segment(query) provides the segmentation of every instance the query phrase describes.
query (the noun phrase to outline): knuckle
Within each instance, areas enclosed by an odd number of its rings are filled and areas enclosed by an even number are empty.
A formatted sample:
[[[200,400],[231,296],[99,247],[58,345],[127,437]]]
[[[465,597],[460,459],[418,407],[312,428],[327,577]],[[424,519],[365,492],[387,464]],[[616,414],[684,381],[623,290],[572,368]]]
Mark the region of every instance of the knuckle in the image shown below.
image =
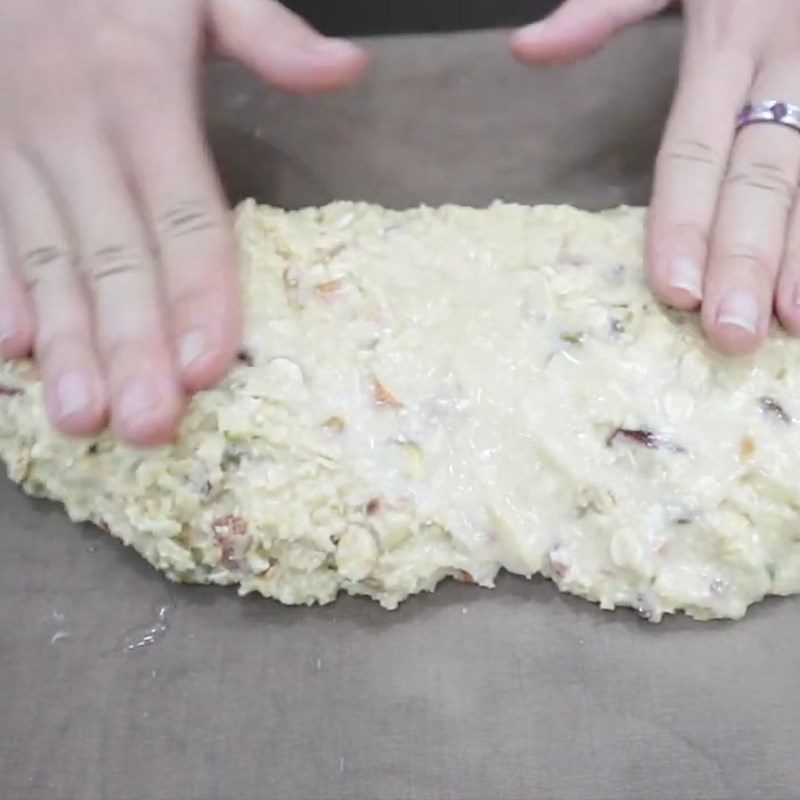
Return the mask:
[[[686,45],[687,55],[696,60],[698,64],[707,66],[710,74],[729,77],[751,72],[757,57],[752,40],[752,30],[745,26],[730,23],[730,11],[721,4],[700,3],[686,3],[686,11],[689,22],[686,33]]]
[[[682,216],[684,209],[664,208],[664,216],[657,218],[651,229],[650,237],[651,241],[651,251],[662,251],[695,253],[704,258],[708,251],[710,235],[708,226],[700,221]]]
[[[141,273],[147,269],[147,260],[141,249],[132,246],[108,245],[95,250],[88,261],[87,268],[88,276],[92,283],[96,285],[112,278],[128,275]]]
[[[668,228],[667,235],[676,240],[686,243],[691,243],[704,249],[708,246],[709,233],[707,227],[697,221],[685,220],[673,222]]]
[[[62,273],[71,270],[74,265],[74,258],[69,249],[62,245],[56,244],[48,244],[34,247],[24,251],[20,256],[20,264],[26,287],[30,291],[38,284],[41,279],[56,272]]]
[[[188,285],[167,287],[167,300],[173,331],[188,331],[199,326],[207,327],[210,331],[219,330],[220,323],[227,318],[228,314],[227,308],[233,304],[222,288],[205,285],[194,286]]]
[[[18,140],[13,143],[18,148],[22,139],[22,149],[48,153],[56,141],[63,150],[81,151],[86,141],[95,131],[100,111],[85,81],[64,81],[60,91],[52,86],[33,90],[30,103],[18,121],[20,128]]]
[[[182,325],[188,320],[198,321],[214,315],[214,310],[219,306],[219,294],[202,286],[186,286],[169,293],[169,304],[173,315],[178,325]]]
[[[71,260],[69,250],[65,247],[58,245],[45,245],[35,247],[24,252],[22,256],[22,263],[23,269],[37,269],[56,266],[69,266]]]
[[[784,166],[770,161],[751,161],[739,167],[733,168],[726,177],[724,182],[727,187],[743,187],[749,190],[768,193],[781,203],[787,210],[793,203],[798,184],[797,176],[791,176]]]
[[[710,70],[715,70],[710,74],[723,75],[729,79],[735,79],[751,75],[757,63],[757,59],[751,43],[747,37],[743,38],[730,32],[723,31],[716,37],[710,38],[706,41],[704,50]]]
[[[38,19],[15,27],[16,36],[4,42],[11,49],[11,53],[17,63],[24,65],[24,73],[19,76],[24,79],[26,88],[40,85],[45,88],[78,73],[83,62],[80,52],[76,52],[75,40],[53,19]]]
[[[784,270],[789,269],[796,273],[800,273],[800,242],[794,244],[790,241],[787,245],[783,257]]]
[[[29,86],[40,86],[42,93],[51,94],[46,91],[54,86],[54,78],[58,77],[62,87],[67,78],[74,77],[77,71],[74,56],[60,41],[48,47],[37,46],[31,54],[25,58],[25,64],[29,79]]]
[[[114,365],[117,369],[127,372],[135,365],[141,365],[148,367],[166,364],[165,349],[165,344],[155,331],[148,334],[143,332],[126,334],[118,331],[114,335],[99,338],[98,344],[102,360],[108,365]]]
[[[119,364],[135,363],[134,358],[143,360],[143,355],[144,349],[141,342],[135,344],[130,338],[119,336],[111,338],[101,338],[99,342],[99,347],[102,359],[107,364],[115,363]]]
[[[23,66],[9,90],[19,107],[15,111],[21,124],[27,120],[33,129],[39,124],[46,124],[59,119],[74,120],[77,109],[91,105],[86,58],[63,33],[55,35],[45,29],[34,42],[25,37],[17,45],[13,57]]]
[[[777,258],[766,249],[753,244],[730,242],[720,245],[717,251],[717,263],[723,266],[735,263],[758,275],[774,276],[778,266]]]
[[[90,340],[84,322],[80,317],[76,316],[71,323],[63,323],[57,326],[41,326],[37,332],[34,345],[34,350],[38,359],[44,362],[48,362],[52,360],[61,360],[54,357],[61,353],[85,354],[87,358],[91,352]]]
[[[163,92],[169,77],[174,71],[169,48],[159,34],[155,31],[125,22],[113,21],[106,25],[97,36],[96,48],[97,68],[104,79],[124,84],[127,88],[139,87],[148,91],[158,90]]]
[[[159,234],[165,238],[180,238],[203,232],[212,232],[220,230],[221,222],[217,214],[206,204],[195,201],[183,201],[170,206],[158,216],[157,227]]]
[[[700,138],[684,137],[666,142],[658,154],[658,164],[662,169],[674,164],[687,165],[693,167],[698,166],[715,169],[720,169],[724,160],[722,153],[712,145]]]

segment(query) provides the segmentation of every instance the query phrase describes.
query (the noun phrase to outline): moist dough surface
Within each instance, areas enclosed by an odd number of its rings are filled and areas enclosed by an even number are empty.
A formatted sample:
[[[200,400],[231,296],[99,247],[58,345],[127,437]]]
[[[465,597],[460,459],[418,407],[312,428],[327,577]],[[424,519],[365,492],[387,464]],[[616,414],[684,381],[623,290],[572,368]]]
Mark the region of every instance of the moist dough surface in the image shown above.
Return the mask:
[[[800,406],[800,343],[776,330],[756,359],[733,360],[713,353],[703,341],[695,315],[665,311],[647,290],[642,265],[643,210],[625,208],[594,214],[567,207],[501,205],[479,210],[452,206],[399,211],[345,202],[291,213],[246,202],[237,211],[237,228],[246,298],[246,335],[239,362],[222,385],[195,398],[176,444],[149,453],[122,448],[106,435],[94,441],[69,441],[51,432],[44,415],[35,367],[30,363],[0,365],[0,452],[12,477],[28,492],[62,501],[73,520],[92,520],[132,546],[173,580],[228,584],[288,603],[329,602],[341,591],[371,596],[388,608],[449,576],[490,587],[501,568],[528,576],[541,572],[567,591],[612,608],[629,605],[651,621],[680,609],[699,619],[743,616],[748,605],[767,595],[800,592]]]

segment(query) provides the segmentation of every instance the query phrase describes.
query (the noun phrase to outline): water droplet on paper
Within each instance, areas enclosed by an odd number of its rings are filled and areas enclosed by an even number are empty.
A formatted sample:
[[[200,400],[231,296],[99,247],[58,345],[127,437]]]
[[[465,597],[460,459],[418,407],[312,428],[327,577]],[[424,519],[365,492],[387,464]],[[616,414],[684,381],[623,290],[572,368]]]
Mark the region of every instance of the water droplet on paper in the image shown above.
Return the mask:
[[[62,628],[61,625],[65,622],[66,618],[65,614],[54,609],[51,613],[51,619],[60,627],[51,635],[50,642],[51,645],[63,640],[70,639],[70,634],[69,630]]]
[[[134,629],[122,639],[119,648],[126,653],[150,646],[162,639],[169,629],[169,613],[175,608],[171,605],[161,605],[157,611],[157,618],[152,622]]]

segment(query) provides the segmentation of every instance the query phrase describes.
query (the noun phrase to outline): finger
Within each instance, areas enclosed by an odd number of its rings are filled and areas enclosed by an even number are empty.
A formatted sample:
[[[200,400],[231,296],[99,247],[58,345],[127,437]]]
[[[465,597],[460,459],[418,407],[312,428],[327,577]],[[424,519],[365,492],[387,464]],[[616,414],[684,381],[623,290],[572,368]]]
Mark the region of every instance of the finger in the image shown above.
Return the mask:
[[[160,99],[145,103],[133,92],[119,101],[120,118],[117,134],[121,149],[125,154],[160,255],[173,347],[184,387],[189,393],[213,386],[227,371],[241,342],[241,318],[232,221],[200,132],[187,66],[183,80],[173,77],[174,87],[165,91]]]
[[[800,203],[796,198],[788,226],[784,251],[775,294],[775,311],[783,327],[793,335],[800,335]]]
[[[544,20],[520,29],[513,34],[510,43],[512,53],[523,62],[534,64],[552,64],[567,63],[583,59],[594,53],[621,30],[656,14],[668,6],[672,0],[608,0],[602,3],[595,0],[566,0],[554,13]]]
[[[794,335],[800,335],[800,203],[795,195],[793,207],[790,213],[786,233],[786,241],[782,255],[775,295],[774,305],[776,314],[780,322],[785,329]]]
[[[36,323],[35,352],[44,380],[46,409],[53,426],[67,435],[81,436],[99,432],[106,422],[106,400],[102,375],[93,346],[89,309],[75,269],[72,248],[65,229],[40,174],[29,161],[17,152],[6,150],[0,153],[0,184],[12,251],[32,302]]]
[[[14,265],[6,226],[0,226],[0,356],[9,359],[24,358],[32,353],[35,326],[31,308]]]
[[[665,303],[681,309],[697,308],[702,296],[709,237],[734,135],[734,118],[744,102],[752,79],[753,65],[733,51],[711,54],[705,49],[688,47],[684,54],[678,89],[656,162],[653,191],[648,218],[646,261],[648,276],[656,295]]]
[[[739,354],[754,351],[767,336],[775,299],[775,284],[783,253],[789,215],[795,199],[800,169],[800,135],[788,128],[774,123],[762,123],[742,129],[737,138],[721,196],[718,215],[714,228],[703,306],[703,323],[711,342],[726,353]],[[753,98],[787,97],[800,99],[793,88],[797,86],[797,64],[774,60],[766,66],[756,79],[751,94]]]
[[[720,201],[710,254],[703,311],[703,322],[712,343],[725,352],[740,354],[754,351],[767,335],[775,294],[775,281],[784,247],[788,217],[795,196],[800,168],[800,140],[795,132],[775,124],[759,124],[742,129],[737,139]],[[773,61],[758,77],[751,92],[751,97],[793,96],[792,85],[797,66]]]
[[[274,0],[213,0],[210,4],[212,47],[218,55],[236,60],[265,81],[282,89],[303,93],[326,91],[349,85],[364,73],[368,59],[363,50],[350,42],[322,36],[299,17]]]
[[[135,207],[113,154],[106,141],[89,129],[81,129],[79,137],[56,143],[42,142],[39,146],[42,159],[68,210],[78,245],[81,268],[93,300],[97,344],[104,363],[111,402],[111,423],[116,436],[131,445],[146,446],[165,443],[173,435],[181,408],[181,396],[175,377],[157,284],[154,260]]]

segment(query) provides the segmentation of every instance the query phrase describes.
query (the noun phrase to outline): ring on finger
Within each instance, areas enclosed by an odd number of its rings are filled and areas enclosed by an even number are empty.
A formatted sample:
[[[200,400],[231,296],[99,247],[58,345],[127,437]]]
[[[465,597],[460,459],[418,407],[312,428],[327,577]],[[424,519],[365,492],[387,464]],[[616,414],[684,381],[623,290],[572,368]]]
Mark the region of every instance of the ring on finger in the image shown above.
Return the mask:
[[[749,102],[742,108],[737,118],[736,125],[737,131],[750,125],[762,123],[780,124],[800,132],[800,106],[776,100],[765,100],[767,101]]]
[[[725,352],[742,355],[751,352],[763,342],[768,332],[790,211],[795,202],[800,168],[800,141],[795,134],[800,131],[800,104],[779,100],[751,100],[740,112],[735,125],[737,133],[722,186],[711,236],[709,259],[707,263],[702,314],[706,330],[712,343]],[[794,80],[772,64],[757,75],[751,90],[751,97],[783,97],[786,90],[792,91]]]

